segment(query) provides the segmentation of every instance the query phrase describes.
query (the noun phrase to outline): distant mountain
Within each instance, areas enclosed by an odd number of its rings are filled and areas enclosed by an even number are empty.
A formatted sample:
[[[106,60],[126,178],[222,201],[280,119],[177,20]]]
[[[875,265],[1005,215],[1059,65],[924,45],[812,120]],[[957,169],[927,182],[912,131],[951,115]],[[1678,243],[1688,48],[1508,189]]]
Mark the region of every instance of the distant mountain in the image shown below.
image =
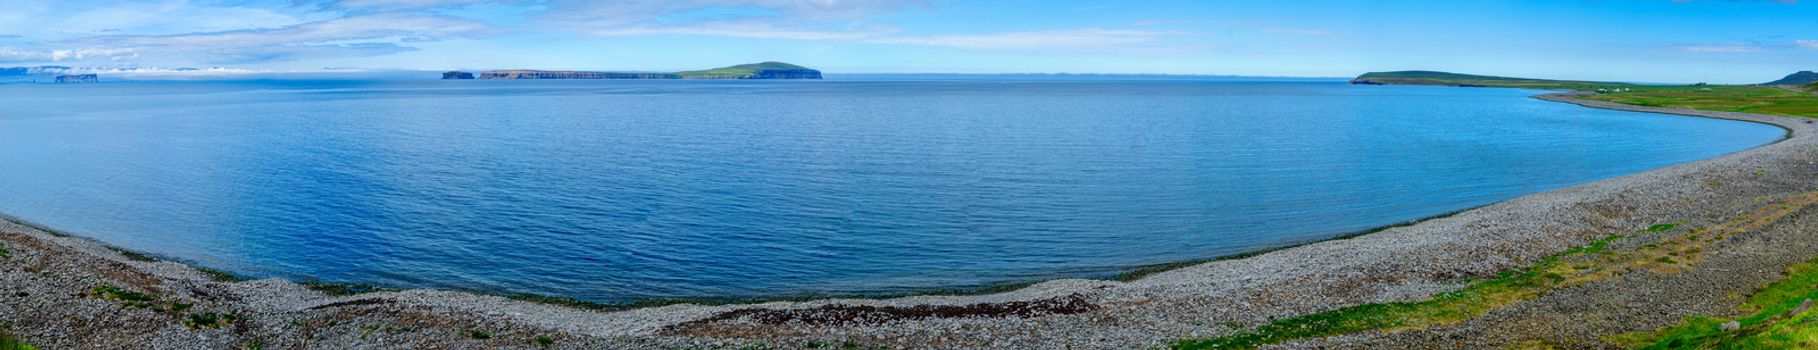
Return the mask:
[[[1393,72],[1376,72],[1366,73],[1352,80],[1351,84],[1380,85],[1422,85],[1478,87],[1552,88],[1625,85],[1621,83],[1533,79],[1464,74],[1432,71],[1397,71]]]
[[[1778,86],[1782,85],[1789,86],[1800,86],[1818,83],[1818,73],[1811,71],[1801,71],[1789,75],[1779,80],[1760,84],[1761,85]]]
[[[579,71],[501,70],[488,71],[479,75],[478,79],[823,79],[820,71],[801,66],[778,62],[763,62],[702,70],[675,72],[671,73],[651,72],[615,72]],[[446,72],[443,79],[453,79],[463,72]]]

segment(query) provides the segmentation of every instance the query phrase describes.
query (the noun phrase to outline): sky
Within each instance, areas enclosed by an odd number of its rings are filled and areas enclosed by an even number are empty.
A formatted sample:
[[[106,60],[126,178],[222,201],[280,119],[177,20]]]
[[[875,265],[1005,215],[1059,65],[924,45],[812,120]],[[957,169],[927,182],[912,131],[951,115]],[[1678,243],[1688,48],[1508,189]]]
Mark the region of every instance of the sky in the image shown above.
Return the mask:
[[[702,0],[152,0],[145,1],[7,0],[0,12],[0,66],[59,65],[81,67],[224,67],[228,70],[303,71],[358,69],[475,70],[512,68],[647,71],[687,70],[763,61],[784,61],[836,73],[1132,73],[1342,77],[1373,71],[1421,69],[1525,77],[1643,82],[1759,83],[1800,70],[1818,70],[1818,0],[1562,0],[1378,1],[1344,0],[1200,1]]]

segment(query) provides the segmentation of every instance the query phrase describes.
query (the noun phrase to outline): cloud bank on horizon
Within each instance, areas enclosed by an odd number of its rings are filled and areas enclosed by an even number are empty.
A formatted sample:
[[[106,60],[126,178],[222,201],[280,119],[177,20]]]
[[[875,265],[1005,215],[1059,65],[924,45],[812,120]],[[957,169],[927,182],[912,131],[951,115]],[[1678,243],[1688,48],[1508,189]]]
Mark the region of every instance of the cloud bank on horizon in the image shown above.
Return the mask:
[[[1818,69],[1818,6],[1791,0],[1751,1],[1380,1],[1302,0],[1266,2],[1146,1],[741,0],[153,0],[145,1],[13,0],[0,15],[0,64],[102,67],[232,67],[236,69],[304,70],[337,67],[400,69],[560,68],[573,69],[677,70],[769,60],[789,61],[833,72],[1065,72],[1344,76],[1372,70],[1426,69],[1523,76],[1639,81],[1752,81],[1792,71]]]

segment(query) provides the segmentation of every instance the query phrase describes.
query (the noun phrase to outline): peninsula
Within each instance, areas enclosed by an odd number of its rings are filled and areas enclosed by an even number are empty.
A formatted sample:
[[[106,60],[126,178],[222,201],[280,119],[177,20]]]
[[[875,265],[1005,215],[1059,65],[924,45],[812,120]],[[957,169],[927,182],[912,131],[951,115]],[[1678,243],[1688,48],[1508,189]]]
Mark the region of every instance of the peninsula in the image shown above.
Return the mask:
[[[672,72],[622,72],[511,70],[497,70],[484,72],[477,77],[481,79],[822,79],[820,71],[801,66],[779,62],[760,62],[762,63],[747,64],[703,70]],[[444,74],[444,79],[456,79],[466,72],[449,72]]]

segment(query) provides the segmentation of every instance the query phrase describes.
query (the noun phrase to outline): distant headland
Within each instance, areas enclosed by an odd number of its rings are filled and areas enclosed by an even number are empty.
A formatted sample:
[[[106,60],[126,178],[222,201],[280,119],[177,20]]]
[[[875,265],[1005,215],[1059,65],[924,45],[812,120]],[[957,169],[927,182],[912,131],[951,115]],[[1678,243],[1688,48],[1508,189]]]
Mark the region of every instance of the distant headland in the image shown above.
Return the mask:
[[[496,70],[484,72],[478,75],[478,79],[823,79],[820,71],[801,66],[779,62],[764,62],[701,70],[664,73],[660,72],[621,72],[575,71],[505,70]],[[443,79],[474,79],[474,74],[460,71],[443,72]]]

